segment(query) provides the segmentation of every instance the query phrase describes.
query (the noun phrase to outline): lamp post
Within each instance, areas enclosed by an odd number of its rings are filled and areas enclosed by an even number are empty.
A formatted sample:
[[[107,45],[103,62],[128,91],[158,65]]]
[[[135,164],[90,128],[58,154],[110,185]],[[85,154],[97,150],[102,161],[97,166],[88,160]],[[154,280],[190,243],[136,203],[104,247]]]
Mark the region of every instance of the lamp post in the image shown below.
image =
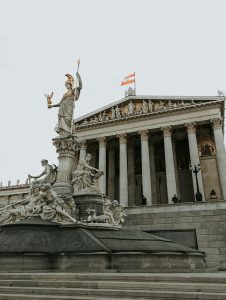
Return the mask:
[[[197,191],[195,195],[196,202],[198,202],[202,201],[202,194],[200,193],[198,181],[198,177],[197,177],[199,172],[201,169],[200,164],[199,164],[192,166],[190,164],[190,170],[195,174],[196,184]]]

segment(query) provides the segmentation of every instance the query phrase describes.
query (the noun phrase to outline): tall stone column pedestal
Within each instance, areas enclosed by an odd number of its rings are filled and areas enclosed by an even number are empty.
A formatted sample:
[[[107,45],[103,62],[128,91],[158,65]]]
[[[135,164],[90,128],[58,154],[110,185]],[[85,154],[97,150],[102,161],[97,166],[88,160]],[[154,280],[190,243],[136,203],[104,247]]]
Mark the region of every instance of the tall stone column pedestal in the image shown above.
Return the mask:
[[[56,148],[56,152],[59,153],[58,159],[59,161],[57,178],[55,184],[54,182],[53,189],[59,194],[68,194],[73,193],[73,188],[71,184],[72,178],[72,173],[76,166],[78,158],[78,155],[79,145],[77,141],[72,139],[59,139],[53,141],[53,144]]]

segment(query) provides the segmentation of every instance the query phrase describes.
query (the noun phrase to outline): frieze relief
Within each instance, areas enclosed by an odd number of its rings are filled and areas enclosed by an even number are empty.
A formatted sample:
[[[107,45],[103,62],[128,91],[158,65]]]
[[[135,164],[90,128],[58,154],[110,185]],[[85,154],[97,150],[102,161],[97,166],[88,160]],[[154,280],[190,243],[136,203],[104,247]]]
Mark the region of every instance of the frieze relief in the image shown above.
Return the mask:
[[[124,120],[122,119],[136,118],[140,116],[155,114],[159,113],[173,110],[177,109],[181,109],[194,106],[195,105],[203,103],[205,101],[183,100],[178,101],[174,100],[153,100],[149,99],[145,100],[134,100],[130,99],[120,104],[115,105],[108,109],[93,115],[85,119],[80,121],[75,124],[76,127],[92,126],[98,124],[102,124],[106,122],[119,121]]]

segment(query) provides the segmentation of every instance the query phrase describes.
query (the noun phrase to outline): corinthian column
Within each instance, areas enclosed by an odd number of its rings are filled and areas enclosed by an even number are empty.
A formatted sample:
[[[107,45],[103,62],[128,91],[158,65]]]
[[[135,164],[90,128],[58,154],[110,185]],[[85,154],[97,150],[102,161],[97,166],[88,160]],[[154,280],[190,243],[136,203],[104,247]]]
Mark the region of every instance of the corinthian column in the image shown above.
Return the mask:
[[[168,203],[172,203],[172,197],[175,195],[177,195],[176,180],[175,170],[173,152],[171,134],[172,136],[172,127],[170,126],[165,126],[167,127],[162,127],[161,130],[163,131],[164,139],[165,162],[166,168],[167,191],[168,193]]]
[[[152,203],[156,204],[157,202],[157,187],[156,178],[155,161],[155,154],[153,141],[151,141],[149,145],[149,151],[150,163],[151,181],[152,199]]]
[[[211,121],[214,133],[214,137],[216,146],[216,154],[218,167],[220,178],[222,192],[224,200],[226,200],[226,161],[225,163],[226,158],[224,141],[222,129],[222,118],[217,118],[210,120]]]
[[[72,178],[72,173],[76,166],[76,159],[79,145],[78,144],[75,140],[69,139],[60,139],[53,141],[53,145],[57,148],[56,152],[59,153],[58,159],[59,161],[57,178],[55,183],[54,183],[53,187],[56,192],[60,194],[71,193],[73,192],[73,188],[71,184]]]
[[[135,171],[134,154],[134,146],[132,142],[131,141],[128,145],[128,189],[129,201],[128,205],[130,206],[134,206],[135,204]]]
[[[81,142],[80,140],[80,153],[79,160],[84,160],[86,157],[87,147],[86,140],[82,140]]]
[[[97,139],[99,142],[99,169],[103,171],[104,175],[100,177],[99,182],[100,192],[104,194],[106,194],[106,138],[104,137],[100,137]]]
[[[120,204],[124,206],[128,206],[128,184],[127,165],[127,141],[126,134],[124,133],[118,135],[119,139],[120,146],[120,150],[119,169],[119,177],[120,175],[119,184],[119,190],[120,200]]]
[[[151,205],[152,203],[152,197],[151,184],[150,165],[149,149],[148,138],[148,130],[144,130],[137,132],[140,134],[141,140],[141,152],[142,172],[142,178],[143,194],[144,196],[147,200],[147,205]]]
[[[196,122],[189,122],[191,123],[186,123],[185,126],[187,128],[189,147],[190,157],[191,165],[193,166],[199,164],[200,164],[198,148],[197,144],[196,131]],[[202,196],[203,201],[205,201],[205,196],[204,191],[202,174],[201,169],[197,177],[198,179],[199,189]],[[195,195],[197,190],[196,184],[196,180],[195,175],[192,171],[193,184],[194,190]]]
[[[115,150],[112,148],[110,148],[108,152],[108,195],[112,200],[115,199]]]

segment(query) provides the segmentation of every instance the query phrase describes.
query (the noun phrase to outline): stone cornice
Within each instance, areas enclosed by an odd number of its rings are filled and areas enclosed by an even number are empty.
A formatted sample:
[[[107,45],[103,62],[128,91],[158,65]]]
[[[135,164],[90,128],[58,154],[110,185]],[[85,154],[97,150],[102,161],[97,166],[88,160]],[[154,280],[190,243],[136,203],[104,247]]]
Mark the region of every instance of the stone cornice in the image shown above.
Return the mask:
[[[157,111],[149,112],[145,114],[140,114],[125,116],[119,119],[115,119],[113,120],[111,119],[100,122],[91,123],[83,124],[76,125],[75,127],[77,131],[80,131],[84,129],[86,130],[95,127],[93,128],[103,127],[107,126],[121,123],[132,120],[143,119],[151,117],[155,118],[163,115],[167,115],[172,113],[184,111],[188,111],[204,107],[213,107],[221,105],[222,101],[225,101],[223,100],[219,100],[217,101],[212,101],[208,102],[208,101],[192,105],[181,107],[173,108],[165,110],[161,110]]]

